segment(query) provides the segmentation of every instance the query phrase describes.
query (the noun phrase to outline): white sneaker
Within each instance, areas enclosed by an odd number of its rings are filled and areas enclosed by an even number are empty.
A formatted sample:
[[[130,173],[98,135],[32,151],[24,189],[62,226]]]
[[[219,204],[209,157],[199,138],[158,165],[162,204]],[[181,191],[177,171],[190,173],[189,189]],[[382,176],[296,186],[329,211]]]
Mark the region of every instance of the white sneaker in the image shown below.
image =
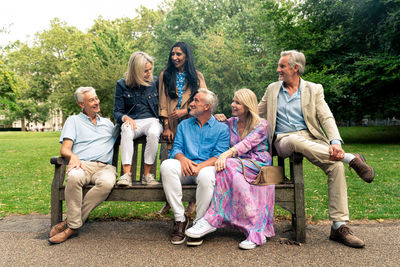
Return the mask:
[[[185,234],[190,237],[193,238],[200,238],[209,233],[216,231],[216,228],[212,226],[208,223],[208,221],[203,218],[202,218],[196,222],[193,226],[185,231]]]
[[[256,248],[257,244],[253,242],[248,240],[245,240],[239,243],[239,248],[246,250],[250,250]],[[266,243],[266,239],[267,238],[263,237],[262,244]]]
[[[161,183],[159,182],[154,179],[154,175],[150,173],[151,174],[143,175],[142,182],[140,182],[144,185],[158,185]]]
[[[130,172],[128,173],[126,173],[120,177],[118,183],[117,181],[117,185],[122,186],[128,186],[132,185],[132,181],[131,174]]]

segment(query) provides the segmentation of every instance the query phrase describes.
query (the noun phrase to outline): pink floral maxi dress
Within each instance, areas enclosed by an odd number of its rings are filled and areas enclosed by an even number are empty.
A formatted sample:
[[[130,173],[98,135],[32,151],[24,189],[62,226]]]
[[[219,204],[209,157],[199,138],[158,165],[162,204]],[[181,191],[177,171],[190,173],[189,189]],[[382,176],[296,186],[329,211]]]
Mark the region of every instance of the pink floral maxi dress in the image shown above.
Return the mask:
[[[216,174],[216,182],[213,195],[210,206],[204,217],[211,225],[218,228],[225,227],[238,228],[246,234],[248,240],[261,245],[264,236],[269,237],[274,236],[273,219],[275,191],[275,185],[265,186],[258,186],[249,184],[244,178],[241,162],[236,158],[228,158],[226,161],[226,166],[224,170]],[[237,116],[226,120],[230,130],[230,146],[236,148],[238,152],[238,156],[244,161],[246,168],[246,179],[251,183],[255,178],[259,171],[248,159],[254,160],[261,166],[271,165],[272,159],[268,151],[267,121],[263,120],[242,140],[237,130]]]

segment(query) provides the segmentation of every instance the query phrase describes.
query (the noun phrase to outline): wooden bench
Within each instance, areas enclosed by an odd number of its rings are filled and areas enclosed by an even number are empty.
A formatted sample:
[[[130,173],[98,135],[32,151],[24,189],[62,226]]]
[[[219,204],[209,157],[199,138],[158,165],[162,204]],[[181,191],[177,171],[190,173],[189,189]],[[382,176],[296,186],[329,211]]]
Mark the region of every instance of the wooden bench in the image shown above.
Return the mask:
[[[305,211],[304,190],[302,156],[301,154],[295,153],[290,159],[290,179],[285,178],[284,184],[276,185],[275,199],[275,203],[291,213],[292,215],[292,224],[295,235],[294,239],[299,242],[305,242],[306,238],[305,229]],[[144,153],[141,153],[141,166],[137,167],[138,151],[139,144],[142,144],[142,151],[144,151],[146,143],[145,136],[134,141],[134,154],[132,160],[132,174],[139,173],[140,180],[134,181],[132,186],[123,187],[115,186],[106,200],[107,201],[138,201],[149,202],[166,201],[162,185],[154,186],[149,186],[141,185],[141,180],[143,173]],[[51,189],[51,225],[54,225],[61,221],[63,213],[62,203],[65,199],[64,194],[65,189],[64,182],[68,161],[61,157],[52,157],[50,162],[55,165],[55,171]],[[161,150],[152,169],[152,173],[162,181],[162,177],[157,172],[157,160],[161,162],[167,158],[168,150],[166,141],[160,141]],[[183,201],[195,201],[195,197],[196,185],[183,185]],[[118,139],[114,147],[113,165],[118,167],[119,141]],[[84,186],[83,195],[93,186],[92,185]],[[284,160],[278,157],[278,164],[284,167]]]

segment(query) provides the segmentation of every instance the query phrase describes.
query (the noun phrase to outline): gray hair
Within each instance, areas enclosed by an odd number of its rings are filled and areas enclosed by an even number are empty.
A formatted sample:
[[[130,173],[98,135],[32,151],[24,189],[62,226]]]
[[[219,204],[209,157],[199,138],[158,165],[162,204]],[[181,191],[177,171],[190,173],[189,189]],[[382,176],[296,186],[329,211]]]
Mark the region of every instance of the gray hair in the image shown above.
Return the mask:
[[[83,94],[90,91],[94,91],[95,93],[95,89],[92,87],[80,87],[75,91],[74,95],[75,101],[76,99],[77,104],[82,103],[84,98]]]
[[[199,90],[198,88],[198,93],[202,93],[206,94],[206,103],[210,105],[210,109],[211,113],[214,113],[216,110],[218,106],[218,98],[216,94],[209,90],[205,88],[200,88]]]
[[[301,76],[304,72],[306,62],[305,55],[301,52],[296,51],[298,50],[287,50],[289,51],[285,51],[281,52],[281,57],[288,55],[290,56],[289,60],[289,64],[293,69],[296,65],[299,67],[298,72],[299,75]]]

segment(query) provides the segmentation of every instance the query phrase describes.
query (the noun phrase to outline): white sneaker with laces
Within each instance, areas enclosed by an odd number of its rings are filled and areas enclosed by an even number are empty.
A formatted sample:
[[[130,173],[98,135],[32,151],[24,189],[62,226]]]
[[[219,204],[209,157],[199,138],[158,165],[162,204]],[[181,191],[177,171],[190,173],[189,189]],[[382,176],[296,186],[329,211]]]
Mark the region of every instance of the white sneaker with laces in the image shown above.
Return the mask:
[[[212,226],[208,223],[208,221],[203,218],[202,218],[196,222],[193,226],[185,231],[185,234],[190,237],[193,238],[200,238],[209,233],[216,231],[216,228]]]
[[[126,173],[120,177],[117,183],[117,185],[122,186],[128,186],[132,185],[132,182],[131,173]]]
[[[250,250],[256,248],[257,244],[253,242],[248,240],[245,240],[239,243],[239,248],[246,250]],[[262,244],[266,243],[266,239],[267,238],[263,237]]]
[[[143,185],[158,185],[161,183],[159,182],[154,179],[154,175],[150,173],[151,174],[143,175],[142,182]]]

